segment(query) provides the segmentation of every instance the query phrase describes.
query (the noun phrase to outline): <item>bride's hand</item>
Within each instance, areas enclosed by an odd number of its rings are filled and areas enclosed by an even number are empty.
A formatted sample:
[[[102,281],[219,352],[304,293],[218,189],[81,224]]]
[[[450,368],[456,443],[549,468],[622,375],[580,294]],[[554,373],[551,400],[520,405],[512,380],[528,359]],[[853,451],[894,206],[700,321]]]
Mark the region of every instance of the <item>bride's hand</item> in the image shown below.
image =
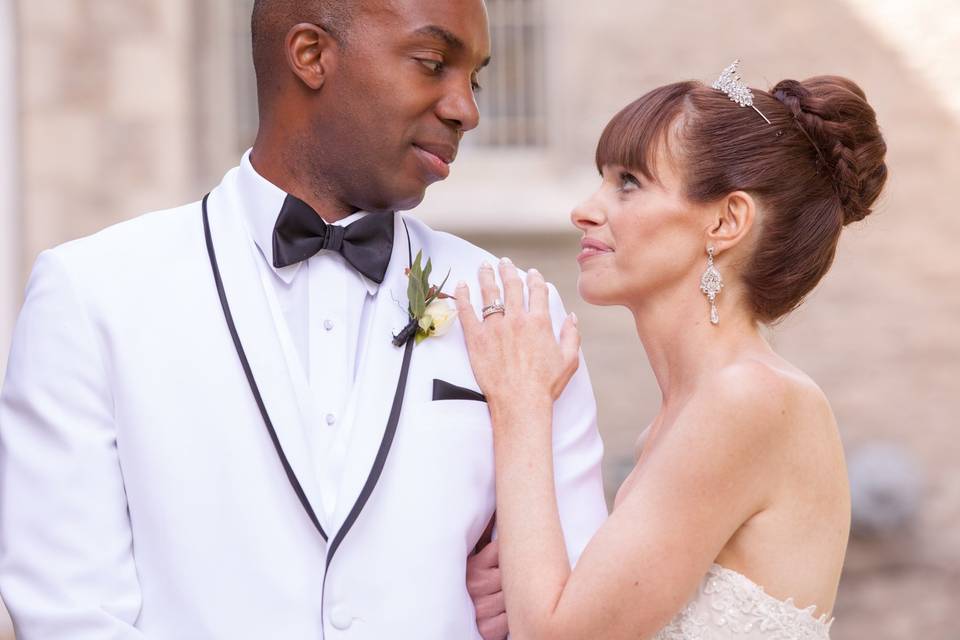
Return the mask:
[[[578,368],[579,362],[580,337],[573,313],[565,319],[558,341],[553,328],[550,313],[547,285],[539,271],[530,270],[527,275],[528,305],[524,303],[523,283],[514,265],[506,258],[498,265],[504,288],[502,299],[492,266],[485,264],[480,268],[479,278],[483,308],[502,301],[504,312],[491,314],[484,320],[479,319],[471,304],[469,288],[461,282],[456,289],[456,302],[476,380],[487,399],[491,410],[549,403],[550,408]]]

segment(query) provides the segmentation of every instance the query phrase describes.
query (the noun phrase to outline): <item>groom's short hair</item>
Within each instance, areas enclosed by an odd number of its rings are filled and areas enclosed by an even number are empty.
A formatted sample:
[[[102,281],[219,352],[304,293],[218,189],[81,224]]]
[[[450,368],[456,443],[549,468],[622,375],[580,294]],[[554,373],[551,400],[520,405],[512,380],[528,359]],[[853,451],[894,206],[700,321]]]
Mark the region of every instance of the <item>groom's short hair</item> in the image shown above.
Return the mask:
[[[255,0],[251,21],[253,60],[261,99],[269,86],[269,78],[276,73],[277,65],[284,63],[283,44],[287,33],[294,25],[305,22],[319,25],[344,47],[348,42],[351,25],[359,9],[360,0]]]
[[[326,30],[342,44],[346,42],[350,26],[357,12],[359,2],[355,0],[255,0],[251,20],[251,28],[255,58],[258,49],[263,49],[277,34],[282,38],[291,27],[302,22],[308,22],[322,26]]]

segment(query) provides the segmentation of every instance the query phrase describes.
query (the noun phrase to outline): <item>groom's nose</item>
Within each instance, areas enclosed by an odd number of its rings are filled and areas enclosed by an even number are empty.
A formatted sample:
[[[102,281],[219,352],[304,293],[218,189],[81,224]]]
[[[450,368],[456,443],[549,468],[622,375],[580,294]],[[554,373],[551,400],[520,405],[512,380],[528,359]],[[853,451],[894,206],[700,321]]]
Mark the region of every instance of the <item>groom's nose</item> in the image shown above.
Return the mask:
[[[479,125],[480,117],[479,109],[471,82],[469,80],[465,83],[456,83],[456,87],[447,91],[437,106],[437,114],[440,119],[460,132],[461,134],[474,129]]]

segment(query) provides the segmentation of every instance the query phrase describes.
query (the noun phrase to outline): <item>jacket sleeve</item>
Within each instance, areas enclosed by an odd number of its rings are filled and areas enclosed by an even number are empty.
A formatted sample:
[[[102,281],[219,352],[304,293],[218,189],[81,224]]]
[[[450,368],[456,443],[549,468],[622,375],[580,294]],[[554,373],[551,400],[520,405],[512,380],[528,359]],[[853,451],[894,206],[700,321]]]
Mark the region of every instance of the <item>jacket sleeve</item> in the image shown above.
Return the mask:
[[[132,537],[118,453],[110,379],[102,337],[72,283],[66,266],[54,249],[39,256],[27,288],[26,299],[15,328],[5,381],[0,398],[0,591],[13,620],[18,640],[134,639],[144,637],[133,626],[140,612],[141,596],[133,560]]]
[[[554,470],[559,513],[570,563],[574,566],[590,539],[608,516],[604,493],[601,466],[603,454],[603,445],[598,431],[596,402],[586,365],[581,353],[579,368],[554,406],[553,423]],[[567,315],[557,291],[549,285],[551,313],[555,331],[558,335]]]

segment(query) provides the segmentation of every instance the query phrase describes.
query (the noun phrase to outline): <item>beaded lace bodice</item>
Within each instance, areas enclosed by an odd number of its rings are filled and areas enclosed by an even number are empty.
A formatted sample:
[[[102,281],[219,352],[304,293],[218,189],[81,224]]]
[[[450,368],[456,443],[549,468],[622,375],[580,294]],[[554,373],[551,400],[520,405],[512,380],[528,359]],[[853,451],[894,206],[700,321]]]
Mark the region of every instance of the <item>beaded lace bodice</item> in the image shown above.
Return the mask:
[[[832,619],[828,623],[826,616],[814,617],[814,606],[799,610],[791,599],[781,601],[764,592],[763,588],[739,573],[714,564],[708,572],[691,602],[662,630],[655,636],[653,640],[828,640]]]

